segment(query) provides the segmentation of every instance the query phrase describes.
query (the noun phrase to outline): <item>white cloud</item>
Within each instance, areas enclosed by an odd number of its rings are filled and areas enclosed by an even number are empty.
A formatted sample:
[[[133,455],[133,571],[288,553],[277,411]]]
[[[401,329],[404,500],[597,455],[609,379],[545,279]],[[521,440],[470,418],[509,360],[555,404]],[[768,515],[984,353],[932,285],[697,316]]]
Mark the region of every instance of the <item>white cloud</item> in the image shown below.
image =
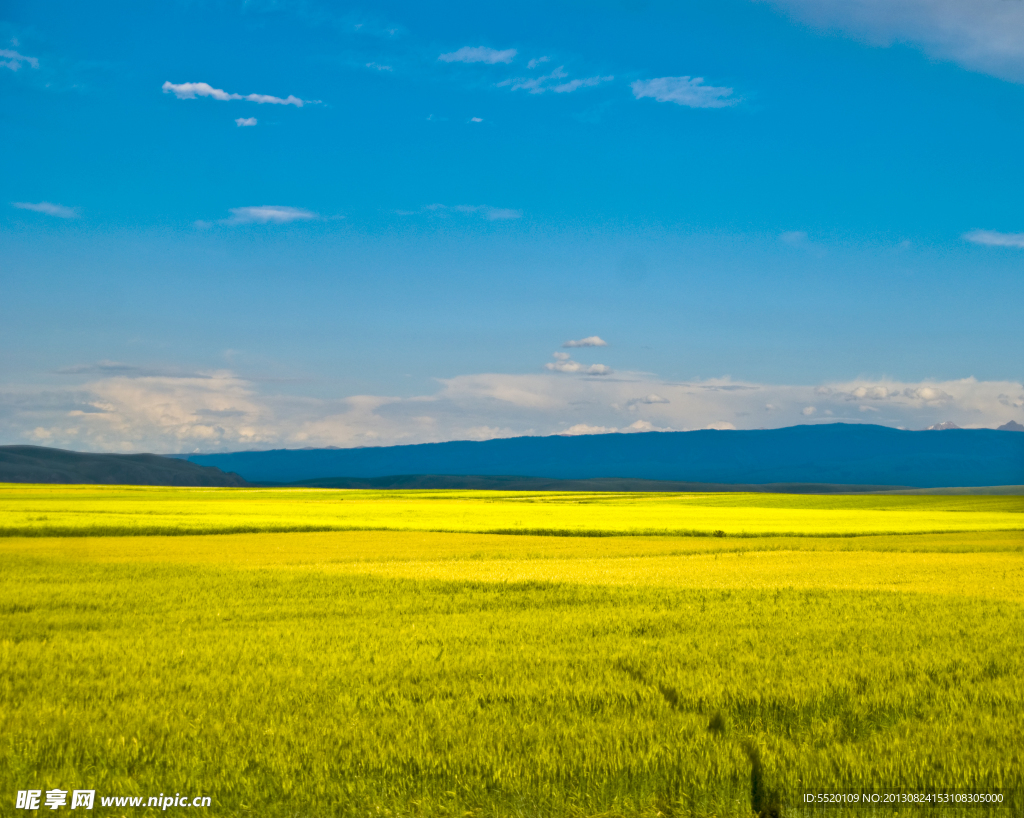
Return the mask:
[[[817,387],[815,394],[835,401],[842,400],[847,402],[876,401],[914,401],[937,405],[947,401],[953,400],[953,396],[935,385],[923,385],[911,387],[902,387],[898,384],[860,384],[846,389],[827,387]]]
[[[388,65],[379,64],[375,62],[366,63],[366,67],[380,71],[386,71],[390,72],[393,71],[393,67]]]
[[[43,201],[38,203],[18,202],[12,202],[13,206],[20,209],[43,213],[48,215],[66,219],[71,219],[78,218],[79,214],[76,208],[72,208],[61,205]]]
[[[250,117],[248,118],[236,118],[234,121],[237,127],[253,127],[257,125],[257,119],[254,117]]]
[[[498,64],[497,63],[510,64],[517,54],[517,49],[498,50],[486,47],[471,47],[465,46],[454,52],[439,55],[438,61],[450,62]]]
[[[640,433],[656,431],[673,431],[672,429],[658,427],[647,421],[639,420],[625,427],[602,426],[583,423],[575,424],[557,434],[564,436],[621,433],[627,434],[632,433]]]
[[[410,397],[355,395],[329,400],[270,391],[267,384],[245,380],[230,371],[190,373],[175,377],[128,363],[102,362],[96,365],[70,368],[57,386],[0,386],[0,437],[7,441],[45,441],[46,445],[85,450],[181,452],[287,447],[383,445],[533,434],[558,434],[574,427],[624,432],[713,428],[759,428],[770,417],[773,428],[811,422],[865,422],[858,405],[871,405],[870,422],[916,430],[947,421],[964,428],[996,428],[1011,419],[1024,423],[1024,383],[967,379],[938,382],[855,381],[828,385],[829,395],[820,395],[818,386],[739,382],[724,378],[688,382],[668,381],[640,372],[619,372],[610,377],[567,377],[557,372],[517,375],[498,373],[464,375],[438,381],[436,390]],[[888,398],[858,404],[845,398],[859,388],[884,387]],[[638,394],[659,396],[668,402],[628,405]],[[950,399],[935,404],[918,396],[948,395]],[[814,417],[801,414],[808,405],[818,408]]]
[[[319,218],[317,213],[303,209],[284,206],[265,206],[234,207],[228,210],[233,215],[220,223],[232,225],[257,223],[262,224],[284,224],[296,221],[307,221]]]
[[[612,369],[602,364],[586,365],[576,361],[573,361],[568,353],[555,352],[552,356],[557,360],[545,364],[545,368],[551,371],[563,373],[573,373],[593,375],[607,375],[612,373]]]
[[[545,368],[549,370],[565,373],[574,373],[596,375],[604,375],[609,374],[613,371],[609,367],[600,364],[586,365],[570,360],[568,361],[558,361],[545,364]]]
[[[0,49],[0,65],[14,71],[19,71],[23,64],[27,64],[33,68],[39,68],[38,58],[23,55],[15,51],[6,49]]]
[[[577,340],[570,340],[563,343],[562,348],[568,348],[597,347],[603,347],[608,346],[607,342],[595,335]]]
[[[1024,248],[1024,233],[1003,233],[995,231],[978,229],[971,231],[963,235],[963,238],[973,243],[989,246]]]
[[[614,76],[596,76],[583,79],[570,80],[566,82],[560,81],[569,77],[562,66],[558,66],[549,74],[533,78],[513,78],[497,83],[498,87],[511,86],[511,90],[526,90],[532,94],[540,94],[550,91],[557,93],[569,93],[584,87],[591,87],[614,79]]]
[[[710,430],[735,430],[736,426],[730,422],[722,421],[716,421],[705,426],[704,428]]]
[[[527,69],[532,69],[543,63],[549,62],[550,58],[547,56],[541,56],[543,57],[535,58],[531,59],[527,64]]]
[[[485,120],[479,117],[472,117],[469,121],[473,123],[481,123]]]
[[[875,46],[889,46],[895,43],[909,44],[919,48],[930,57],[952,61],[964,67],[1016,82],[1024,82],[1024,3],[1006,0],[853,0],[762,0],[789,13],[795,18],[823,30],[839,30]]]
[[[722,108],[737,105],[739,99],[729,99],[733,93],[733,88],[708,86],[703,85],[704,79],[699,77],[682,76],[678,77],[664,77],[647,80],[639,80],[630,84],[636,99],[651,97],[660,102],[670,102],[693,108]]]
[[[292,95],[284,98],[261,94],[250,94],[246,95],[231,93],[215,88],[204,82],[175,84],[168,81],[161,86],[164,93],[172,93],[179,99],[194,99],[198,97],[208,97],[220,101],[244,100],[261,104],[269,104],[292,105],[298,107],[315,102],[310,100],[303,100]]]
[[[922,386],[913,388],[905,388],[902,393],[903,396],[912,400],[921,401],[935,405],[953,400],[953,396],[939,388],[932,386]],[[887,397],[892,397],[894,393],[890,393]]]
[[[423,210],[443,213],[454,212],[465,214],[478,214],[490,221],[508,220],[521,218],[523,214],[520,210],[505,208],[498,208],[487,205],[459,205],[451,206],[435,203],[424,207]]]
[[[883,400],[889,397],[893,394],[887,387],[879,385],[874,386],[859,386],[844,395],[846,400],[861,400],[866,399]]]
[[[615,427],[597,426],[586,424],[576,424],[559,433],[561,436],[568,436],[589,435],[615,433],[619,430]]]
[[[805,416],[810,416],[816,414],[816,407],[812,406],[808,406],[802,409],[802,414]]]

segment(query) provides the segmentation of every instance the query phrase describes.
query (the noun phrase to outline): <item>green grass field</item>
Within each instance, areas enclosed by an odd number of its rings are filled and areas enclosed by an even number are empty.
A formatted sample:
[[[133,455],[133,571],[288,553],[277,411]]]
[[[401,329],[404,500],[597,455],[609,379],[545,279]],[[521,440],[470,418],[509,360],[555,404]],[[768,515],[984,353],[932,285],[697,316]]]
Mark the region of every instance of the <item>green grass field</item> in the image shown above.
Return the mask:
[[[18,789],[95,789],[102,795],[208,794],[209,809],[169,808],[167,814],[291,816],[752,816],[754,807],[800,816],[803,792],[1000,791],[1015,802],[991,813],[1006,817],[1024,812],[1024,539],[1021,497],[824,497],[761,495],[503,495],[449,492],[312,492],[15,486],[0,492],[0,725],[0,814],[10,813]],[[984,807],[938,811],[905,807],[808,812],[814,815],[988,815]],[[156,816],[158,808],[100,806],[93,815]],[[435,530],[556,531],[563,535],[445,533]],[[694,530],[700,537],[649,533]]]

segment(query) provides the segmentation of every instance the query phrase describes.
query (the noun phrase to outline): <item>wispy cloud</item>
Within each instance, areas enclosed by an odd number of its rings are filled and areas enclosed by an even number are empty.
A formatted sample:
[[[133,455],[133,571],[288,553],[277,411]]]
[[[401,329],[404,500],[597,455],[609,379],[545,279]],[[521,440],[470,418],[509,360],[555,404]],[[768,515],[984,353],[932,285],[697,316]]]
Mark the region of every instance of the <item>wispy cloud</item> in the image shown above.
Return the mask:
[[[557,84],[545,90],[550,90],[555,93],[567,93],[575,91],[581,88],[597,86],[601,83],[614,80],[614,76],[611,75],[607,76],[595,76],[587,78],[569,80],[568,82]]]
[[[761,0],[821,30],[838,31],[876,46],[887,46],[897,43],[912,44],[931,57],[952,61],[964,67],[1017,82],[1024,82],[1024,3],[1000,0],[855,0]]]
[[[257,125],[257,119],[254,117],[250,117],[248,118],[237,118],[234,120],[237,127],[253,127]]]
[[[233,215],[228,219],[222,220],[222,224],[232,225],[247,224],[285,224],[297,221],[306,221],[320,218],[317,213],[305,209],[283,206],[265,206],[234,207],[228,211]]]
[[[518,219],[523,215],[521,210],[494,207],[487,205],[461,205],[449,206],[442,204],[436,203],[425,206],[422,210],[442,213],[453,212],[467,214],[477,214],[490,221]]]
[[[227,92],[213,87],[205,82],[174,84],[168,81],[161,86],[164,93],[172,93],[179,99],[194,99],[198,97],[207,97],[220,101],[228,101],[241,100],[263,104],[293,105],[299,107],[317,102],[312,100],[304,100],[291,95],[285,98],[262,94],[249,94],[245,95]]]
[[[778,237],[779,242],[789,247],[809,254],[815,257],[822,258],[827,255],[828,249],[825,244],[812,240],[806,231],[798,230],[792,230],[780,233]]]
[[[627,405],[633,407],[641,405],[646,405],[667,404],[671,402],[669,400],[658,395],[651,393],[642,398],[638,398],[627,401]]]
[[[23,55],[15,51],[7,49],[0,49],[0,65],[14,71],[20,70],[23,65],[26,64],[33,68],[39,68],[38,58]]]
[[[1024,248],[1024,233],[1003,233],[995,231],[978,229],[971,231],[963,235],[964,239],[973,243],[989,246]]]
[[[604,347],[608,346],[607,342],[595,335],[576,340],[569,340],[562,344],[562,348]]]
[[[569,76],[563,66],[559,66],[546,75],[532,78],[513,78],[497,83],[498,87],[511,86],[511,90],[524,90],[532,94],[540,94],[550,91],[556,93],[569,93],[584,87],[592,87],[604,82],[612,81],[615,76],[595,76],[587,78],[563,81]]]
[[[456,51],[439,55],[438,60],[450,63],[454,62],[496,64],[500,63],[505,64],[511,63],[517,54],[517,49],[498,50],[486,47],[473,47],[465,46]]]
[[[606,375],[611,374],[613,370],[609,367],[601,364],[586,365],[571,359],[571,356],[567,353],[556,352],[552,356],[557,360],[545,364],[545,368],[551,371],[563,373],[573,373],[593,375]]]
[[[527,66],[528,69],[534,69],[539,65],[550,61],[550,58],[547,56],[543,56],[538,58],[534,58],[528,61]]]
[[[369,62],[364,65],[367,67],[379,71],[393,72],[393,67],[389,65],[385,65],[374,62]]]
[[[55,374],[68,376],[95,375],[103,376],[146,377],[156,376],[168,378],[205,378],[210,376],[190,370],[187,371],[172,367],[144,367],[117,361],[101,360],[93,363],[75,365],[56,369]]]
[[[704,85],[704,79],[700,77],[681,76],[677,77],[664,77],[647,80],[639,80],[630,84],[636,99],[649,97],[661,102],[670,102],[692,108],[724,108],[738,104],[739,99],[730,99],[733,93],[733,88],[708,86]]]
[[[12,206],[20,209],[43,213],[48,215],[65,219],[71,219],[78,218],[79,214],[76,208],[67,207],[62,205],[44,201],[39,203],[19,202],[11,202]]]
[[[57,374],[68,375],[95,374],[108,375],[138,375],[144,372],[143,368],[121,362],[106,360],[102,360],[95,363],[87,364],[80,364],[61,368],[57,370]]]

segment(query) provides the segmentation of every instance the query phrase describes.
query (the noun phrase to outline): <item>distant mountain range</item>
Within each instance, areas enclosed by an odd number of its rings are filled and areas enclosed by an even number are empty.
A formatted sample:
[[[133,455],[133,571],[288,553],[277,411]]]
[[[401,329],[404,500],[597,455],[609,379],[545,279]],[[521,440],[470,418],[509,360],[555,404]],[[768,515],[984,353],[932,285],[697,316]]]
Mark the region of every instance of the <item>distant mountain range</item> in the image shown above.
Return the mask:
[[[710,484],[830,484],[878,490],[895,487],[966,487],[1024,485],[1024,436],[1012,430],[948,429],[937,431],[904,431],[882,426],[838,423],[767,430],[669,432],[513,438],[365,448],[287,450],[175,456],[197,464],[236,473],[250,482],[268,484],[314,483],[339,485],[338,479],[363,480],[401,476],[407,487],[414,477],[471,476],[510,479],[509,475],[560,481],[602,478]]]
[[[998,427],[996,431],[1020,431],[1024,432],[1024,425],[1011,420]],[[961,427],[950,421],[939,423],[927,427],[927,431],[944,430],[961,429]]]
[[[804,483],[741,484],[666,481],[629,478],[560,479],[496,475],[450,475],[417,474],[364,478],[335,477],[297,481],[285,484],[275,483],[257,483],[253,485],[296,487],[377,490],[413,490],[420,489],[493,491],[612,492],[738,492],[812,494],[849,493],[895,493],[928,491],[899,486]],[[981,493],[1004,493],[985,486]],[[973,489],[957,489],[955,493],[972,493]]]
[[[0,446],[0,482],[76,484],[166,485],[171,486],[246,486],[247,482],[236,474],[226,474],[218,468],[152,454],[104,454],[82,453],[45,447],[16,445],[12,446]]]

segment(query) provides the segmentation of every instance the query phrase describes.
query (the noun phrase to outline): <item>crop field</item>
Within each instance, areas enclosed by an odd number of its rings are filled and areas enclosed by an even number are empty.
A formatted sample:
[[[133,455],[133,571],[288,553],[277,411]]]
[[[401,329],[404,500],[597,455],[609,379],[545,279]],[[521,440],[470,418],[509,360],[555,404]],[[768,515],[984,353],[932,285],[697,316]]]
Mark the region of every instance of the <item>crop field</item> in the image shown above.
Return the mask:
[[[707,816],[1010,816],[1024,813],[1024,499],[1017,497],[501,494],[442,492],[261,491],[14,486],[0,492],[0,794],[0,814],[8,814],[17,790],[95,789],[98,796],[209,795],[209,808],[167,808],[167,815],[352,816]],[[852,806],[813,810],[802,805],[804,793],[930,793],[1002,793],[1002,807]],[[97,803],[92,816],[156,816],[161,808]]]
[[[905,533],[1024,530],[1024,503],[1020,496],[837,495],[618,493],[439,491],[386,491],[9,485],[0,488],[0,535],[74,536],[78,535],[167,534],[376,529],[484,533],[586,534],[711,534],[719,532],[735,536],[851,535]]]

